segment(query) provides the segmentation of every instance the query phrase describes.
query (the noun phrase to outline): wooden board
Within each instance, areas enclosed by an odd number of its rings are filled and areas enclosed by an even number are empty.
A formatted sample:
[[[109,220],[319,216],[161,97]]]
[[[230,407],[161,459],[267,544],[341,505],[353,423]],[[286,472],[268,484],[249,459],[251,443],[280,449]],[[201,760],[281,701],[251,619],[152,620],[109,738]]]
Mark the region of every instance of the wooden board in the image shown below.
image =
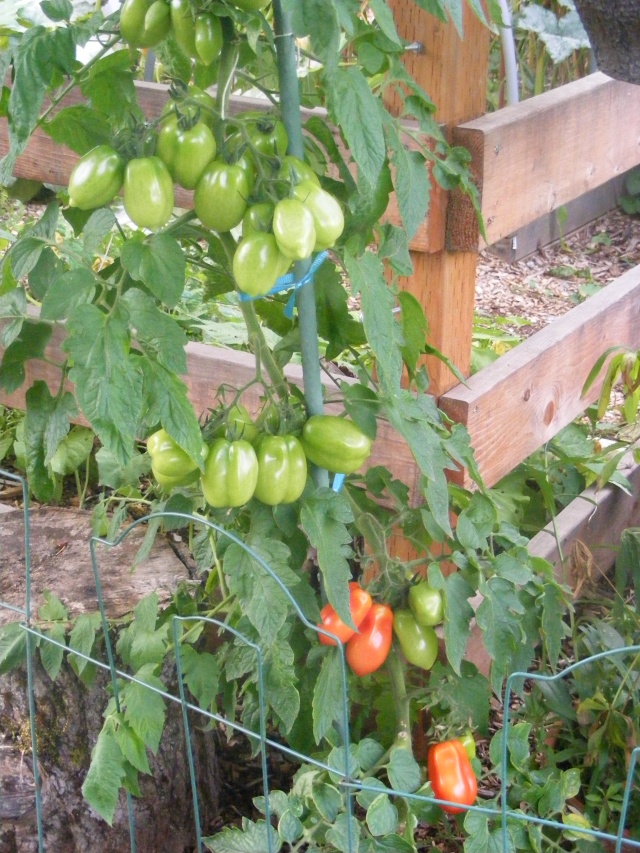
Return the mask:
[[[224,384],[239,388],[246,385],[255,377],[255,360],[252,354],[189,341],[186,348],[188,374],[184,378],[188,388],[188,395],[198,417],[215,406],[215,397],[219,386]],[[413,487],[417,477],[417,467],[408,446],[386,421],[381,421],[370,459],[365,467],[380,465],[387,467],[396,477]],[[66,353],[61,352],[60,345],[64,337],[64,331],[57,326],[45,354],[50,361],[30,360],[25,365],[26,379],[21,387],[11,394],[0,391],[0,402],[4,405],[25,410],[25,393],[33,382],[41,379],[47,383],[52,393],[56,393],[60,379],[60,371],[54,364],[66,360]],[[260,386],[254,384],[241,398],[251,412],[257,411],[260,405]],[[284,371],[290,383],[303,387],[302,368],[298,365],[288,365]],[[324,373],[323,380],[328,394],[336,391],[336,384]],[[328,405],[327,412],[337,412],[343,410],[341,405]],[[335,376],[339,382],[349,380],[343,376]],[[72,385],[67,382],[67,387],[72,391]],[[79,417],[78,423],[87,423]],[[4,351],[0,347],[0,359]]]
[[[582,412],[596,396],[599,389],[597,383],[586,398],[581,397],[582,386],[595,362],[608,347],[619,345],[640,348],[640,266],[638,266],[503,356],[497,361],[442,396],[438,402],[451,419],[465,424],[469,430],[477,461],[486,484],[491,486]]]
[[[27,148],[18,159],[14,171],[14,176],[32,180],[38,180],[57,186],[66,186],[72,170],[78,158],[77,154],[67,148],[56,143],[41,129],[36,129]],[[432,193],[431,214],[419,227],[411,242],[411,248],[421,252],[436,252],[444,247],[446,194],[436,187]],[[136,83],[141,109],[148,118],[153,119],[160,115],[168,100],[168,86],[161,84],[140,81]],[[230,110],[233,115],[249,110],[264,110],[269,106],[268,102],[253,98],[235,97],[231,99]],[[193,193],[176,187],[176,206],[189,209],[193,206]],[[392,193],[386,217],[393,224],[400,225],[401,221],[395,194]],[[9,144],[6,119],[0,119],[0,158],[8,152]],[[73,89],[62,103],[61,107],[70,106],[81,101],[81,94]],[[325,116],[326,112],[319,110],[304,110],[303,121],[315,114]],[[413,131],[417,128],[416,122],[406,122]],[[408,139],[409,147],[415,146],[415,142]]]
[[[403,60],[407,70],[429,95],[437,106],[436,118],[450,132],[453,126],[482,114],[485,108],[489,50],[489,31],[465,4],[463,20],[464,38],[460,37],[453,23],[440,21],[416,5],[400,0],[390,0],[399,34],[408,41],[418,41],[423,47],[422,53],[405,53]],[[444,251],[428,254],[412,252],[414,271],[412,277],[400,279],[400,287],[412,293],[424,308],[429,325],[429,343],[447,356],[463,375],[469,375],[477,258],[474,252],[452,254]],[[456,378],[441,360],[430,357],[425,360],[431,381],[430,390],[436,397],[456,383]],[[396,114],[402,113],[402,100],[396,91],[388,95],[387,107]]]
[[[516,263],[542,248],[567,238],[575,232],[616,208],[620,198],[626,193],[625,184],[629,171],[565,204],[561,223],[559,212],[555,211],[519,228],[517,233],[502,239],[490,247],[490,251],[510,264]]]
[[[516,231],[522,226],[613,178],[640,163],[640,87],[612,80],[600,72],[457,127],[454,132],[454,142],[469,149],[472,155],[472,169],[481,193],[481,208],[486,230],[486,241],[489,245]],[[475,213],[466,197],[456,192],[452,197],[447,226],[447,246],[453,250],[468,251],[478,247],[480,239]]]

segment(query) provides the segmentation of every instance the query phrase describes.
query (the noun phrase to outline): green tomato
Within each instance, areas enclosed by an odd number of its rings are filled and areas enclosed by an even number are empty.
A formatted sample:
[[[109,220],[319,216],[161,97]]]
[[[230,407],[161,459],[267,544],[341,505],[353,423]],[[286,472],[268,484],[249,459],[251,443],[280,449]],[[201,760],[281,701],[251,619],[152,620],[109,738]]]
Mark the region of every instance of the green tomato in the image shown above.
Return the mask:
[[[282,121],[267,116],[263,116],[256,121],[250,133],[250,140],[255,149],[266,156],[270,156],[285,157],[288,146],[288,134]]]
[[[287,269],[290,261],[283,256],[280,251],[274,235],[259,232],[241,240],[234,255],[232,267],[235,280],[239,290],[252,296],[263,296],[274,286],[277,280]]]
[[[197,56],[195,58],[205,65],[211,65],[219,56],[221,52],[223,44],[223,39],[222,26],[219,17],[208,13],[201,13],[197,15],[195,22],[195,48]]]
[[[435,662],[438,652],[438,638],[433,628],[419,625],[410,610],[400,610],[394,612],[394,618],[393,629],[398,639],[403,653],[408,662],[425,670],[430,670]]]
[[[320,186],[319,178],[310,166],[302,160],[292,155],[286,155],[283,159],[278,174],[279,179],[295,186],[303,181],[309,181],[313,183],[317,186]]]
[[[272,506],[294,502],[300,497],[305,488],[307,477],[307,461],[299,440],[291,435],[284,436],[264,435],[257,446],[258,470],[258,478],[255,493],[255,497],[265,504]]]
[[[170,0],[170,8],[171,22],[173,34],[179,47],[188,58],[195,59],[200,58],[196,46],[196,20],[193,7],[190,0]]]
[[[213,508],[241,507],[250,500],[254,493],[258,477],[258,461],[254,448],[248,441],[240,440],[232,442],[222,438],[216,440],[211,444],[205,463],[205,469],[201,479],[201,485],[204,497]]]
[[[316,240],[314,251],[319,252],[332,247],[340,236],[344,228],[344,217],[340,205],[333,196],[309,180],[303,180],[293,188],[294,196],[305,204],[313,216],[316,234]]]
[[[164,39],[169,34],[171,27],[170,9],[169,3],[164,0],[155,0],[150,7],[145,17],[145,36],[151,43],[147,46],[151,47],[154,46]]]
[[[161,227],[168,222],[174,207],[174,195],[172,178],[166,166],[158,156],[134,159],[127,163],[124,180],[124,208],[131,221],[139,227],[153,230]]]
[[[229,409],[224,423],[220,424],[215,431],[215,437],[225,437],[233,440],[243,439],[254,445],[259,436],[258,430],[249,412],[245,406],[241,404],[234,404]]]
[[[69,184],[69,205],[84,210],[91,210],[109,203],[118,193],[123,185],[125,165],[123,160],[115,150],[107,145],[99,145],[80,158],[70,175]]]
[[[295,260],[302,260],[307,258],[312,254],[316,241],[315,223],[313,216],[304,203],[295,199],[283,199],[276,204],[273,217],[273,232],[280,250],[285,257]]]
[[[122,38],[135,48],[144,48],[153,47],[168,35],[171,26],[170,9],[168,3],[163,0],[125,0],[120,13],[120,27]]]
[[[442,595],[440,591],[430,586],[427,581],[421,581],[409,588],[408,597],[409,606],[418,624],[431,627],[439,624],[443,621],[444,615],[444,604]]]
[[[274,206],[273,202],[261,202],[248,208],[242,220],[242,233],[243,237],[248,237],[257,233],[270,233],[272,229]]]
[[[247,209],[247,201],[251,192],[251,181],[245,170],[239,165],[216,160],[206,168],[195,190],[194,197],[194,206],[196,213],[202,224],[214,231],[223,232],[229,231],[240,223]]]
[[[188,129],[181,129],[176,115],[172,114],[163,124],[158,135],[156,153],[165,164],[174,180],[185,189],[195,189],[206,168],[216,155],[216,143],[212,132],[204,122],[200,121]]]
[[[147,439],[147,450],[151,459],[152,472],[155,479],[161,486],[167,490],[194,482],[200,477],[199,465],[184,451],[178,445],[164,429],[160,429]],[[202,452],[202,460],[206,459],[208,448],[203,441]]]
[[[351,474],[360,468],[371,453],[372,440],[353,422],[337,416],[329,415],[314,415],[305,422],[302,433],[302,444],[307,458],[315,465],[334,473]]]
[[[216,101],[211,95],[194,85],[189,85],[188,90],[188,98],[193,101],[196,106],[201,109],[200,119],[212,130],[216,119]]]

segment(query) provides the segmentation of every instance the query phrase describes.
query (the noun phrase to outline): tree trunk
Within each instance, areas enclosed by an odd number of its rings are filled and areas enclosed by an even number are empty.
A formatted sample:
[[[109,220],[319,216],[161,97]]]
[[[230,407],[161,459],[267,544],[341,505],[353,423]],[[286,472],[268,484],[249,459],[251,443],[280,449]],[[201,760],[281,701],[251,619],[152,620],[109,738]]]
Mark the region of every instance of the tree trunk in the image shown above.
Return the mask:
[[[588,34],[597,59],[598,70],[616,79],[633,84],[640,84],[640,6],[637,0],[575,0],[575,4],[583,24]]]
[[[109,673],[101,670],[90,689],[65,664],[53,683],[36,657],[34,684],[45,853],[123,853],[131,849],[125,796],[121,795],[112,828],[86,804],[80,791],[90,762],[91,752],[103,723],[102,713],[108,700]],[[183,853],[195,847],[196,836],[181,706],[169,701],[164,734],[156,757],[150,756],[151,776],[140,774],[141,797],[134,799],[137,853]],[[0,677],[0,853],[38,853],[35,799],[25,667]],[[31,513],[31,542],[35,607],[45,587],[62,600],[73,615],[97,610],[88,543],[91,534],[87,513],[45,509]],[[145,531],[139,527],[116,549],[106,552],[100,563],[110,618],[131,611],[143,596],[157,589],[166,600],[179,581],[188,580],[188,572],[165,541],[158,539],[150,556],[133,575],[130,571],[133,560]],[[24,563],[21,512],[3,516],[0,526],[0,599],[15,606],[24,606]],[[203,717],[190,719],[203,829],[212,823],[217,814],[218,782],[214,732],[205,729]],[[174,666],[166,666],[163,678],[169,693],[177,695]],[[0,606],[0,624],[18,615]]]

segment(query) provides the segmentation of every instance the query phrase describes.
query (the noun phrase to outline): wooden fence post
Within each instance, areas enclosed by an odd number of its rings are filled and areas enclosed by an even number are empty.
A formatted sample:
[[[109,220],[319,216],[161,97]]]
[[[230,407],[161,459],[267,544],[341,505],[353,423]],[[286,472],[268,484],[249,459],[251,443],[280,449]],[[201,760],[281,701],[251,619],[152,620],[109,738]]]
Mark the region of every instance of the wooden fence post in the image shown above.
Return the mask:
[[[406,53],[405,64],[407,69],[437,105],[436,119],[449,130],[454,126],[484,114],[489,60],[489,31],[464,4],[464,38],[460,38],[452,22],[444,23],[406,0],[390,0],[399,35],[410,42],[417,41],[423,45],[423,53]],[[430,328],[430,342],[453,362],[463,375],[469,374],[477,260],[477,252],[449,252],[444,250],[433,253],[412,252],[414,275],[400,281],[401,287],[411,292],[424,307]],[[438,397],[457,382],[450,370],[438,359],[428,359],[432,393]],[[432,212],[441,202],[437,188],[432,197]],[[399,100],[389,100],[388,107],[392,112],[400,109]],[[442,216],[442,229],[447,226]]]
[[[460,38],[453,23],[440,21],[406,0],[390,0],[399,35],[410,42],[418,41],[424,47],[421,53],[406,52],[405,67],[431,97],[437,107],[436,119],[446,128],[448,136],[454,126],[484,114],[489,61],[489,29],[475,17],[465,3],[463,23],[464,36]],[[414,295],[424,308],[429,325],[431,344],[449,358],[463,376],[469,376],[477,262],[477,252],[449,252],[445,249],[434,253],[411,252],[414,270],[412,277],[400,279],[400,286]],[[438,358],[426,358],[431,383],[430,390],[437,398],[458,382],[453,374]],[[442,229],[446,229],[446,196],[438,187],[433,188],[429,216],[437,216]],[[389,542],[390,553],[396,558],[408,560],[416,557],[415,549],[403,536],[395,535]],[[400,98],[390,98],[387,105],[391,112],[399,113],[401,107]]]

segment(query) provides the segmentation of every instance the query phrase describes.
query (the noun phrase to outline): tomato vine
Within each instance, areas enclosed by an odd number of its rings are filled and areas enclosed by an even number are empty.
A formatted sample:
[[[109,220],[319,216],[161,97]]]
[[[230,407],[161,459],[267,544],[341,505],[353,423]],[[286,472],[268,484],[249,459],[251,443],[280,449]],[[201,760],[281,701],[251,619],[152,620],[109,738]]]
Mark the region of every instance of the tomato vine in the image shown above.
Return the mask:
[[[53,393],[42,380],[28,388],[24,440],[30,490],[43,502],[53,497],[52,459],[80,412],[96,432],[102,481],[127,482],[149,462],[154,508],[195,514],[189,540],[204,582],[189,602],[175,601],[171,613],[216,615],[263,648],[269,720],[293,746],[310,752],[322,749],[330,765],[341,771],[340,708],[335,695],[340,650],[300,627],[283,592],[237,544],[218,537],[196,519],[214,521],[241,538],[281,579],[313,626],[330,611],[351,636],[346,645],[356,705],[368,711],[354,774],[377,784],[382,773],[396,792],[427,791],[409,741],[417,707],[428,702],[433,732],[487,731],[489,701],[509,671],[528,666],[540,641],[553,663],[559,655],[565,594],[548,564],[528,557],[525,540],[503,518],[479,479],[465,428],[447,423],[430,396],[421,357],[426,349],[426,319],[417,301],[400,296],[397,278],[412,273],[409,243],[428,211],[430,172],[449,189],[459,188],[476,199],[465,152],[450,146],[434,117],[435,106],[402,65],[404,48],[386,0],[170,0],[127,0],[119,13],[75,16],[71,0],[44,0],[45,23],[9,28],[0,59],[0,79],[11,73],[1,101],[11,142],[0,171],[5,184],[36,129],[71,148],[80,158],[70,180],[42,215],[13,240],[0,265],[1,342],[0,387],[10,393],[22,385],[28,360],[44,358],[54,327],[64,334],[59,386]],[[187,336],[179,312],[187,280],[200,276],[216,298],[243,315],[263,403],[254,420],[242,407],[243,388],[213,388],[208,412],[194,412],[185,383]],[[214,660],[198,646],[199,630],[182,637],[190,665],[185,682],[197,701],[252,723],[259,701],[254,664],[227,637]],[[171,649],[167,619],[152,601],[119,636],[123,665],[156,681]],[[396,809],[386,794],[362,799],[368,818],[353,831],[372,852],[379,836],[412,851],[420,807],[404,799]],[[292,820],[281,841],[345,850],[342,796],[329,773],[315,773],[313,784],[328,798],[323,833]],[[381,421],[410,446],[419,474],[416,495],[381,465],[364,470]],[[164,114],[149,121],[140,107],[136,82],[144,48],[152,46],[173,76]],[[296,294],[297,315],[290,320],[282,296],[251,301],[238,296],[265,296],[290,268],[299,282],[308,275],[314,255],[329,249],[329,258]],[[352,381],[332,380],[341,415],[326,414],[320,351],[329,361],[348,356]],[[493,662],[488,679],[464,658],[474,615]],[[109,713],[103,732],[120,761],[117,787],[131,768],[117,741],[120,717]],[[355,625],[350,594],[356,580],[375,601]],[[466,466],[478,482],[474,493],[449,486],[447,470]],[[399,530],[415,548],[417,557],[404,561],[390,551],[388,541]],[[250,86],[264,97],[258,116],[230,98]],[[174,211],[174,181],[194,191],[194,211]],[[294,356],[303,363],[304,393],[288,382],[283,368]],[[88,63],[79,65],[75,50],[92,38],[103,45]],[[446,0],[415,3],[444,20],[454,5]],[[401,226],[383,220],[392,191],[396,193]],[[401,115],[392,117],[383,104],[391,89],[402,99]],[[348,477],[342,490],[329,488],[328,471]],[[376,712],[390,686],[395,710]],[[445,664],[435,662],[440,622]],[[145,750],[144,725],[131,733]],[[161,524],[156,516],[149,523],[149,541]],[[469,602],[479,593],[483,600],[475,614]],[[198,88],[216,82],[215,98]],[[39,316],[27,312],[27,302],[38,304]],[[122,187],[125,223],[116,198]],[[319,580],[307,568],[312,553]],[[435,664],[439,679],[424,680]],[[77,88],[80,102],[64,101]],[[202,687],[208,676],[220,690]],[[361,317],[350,309],[358,297]]]

